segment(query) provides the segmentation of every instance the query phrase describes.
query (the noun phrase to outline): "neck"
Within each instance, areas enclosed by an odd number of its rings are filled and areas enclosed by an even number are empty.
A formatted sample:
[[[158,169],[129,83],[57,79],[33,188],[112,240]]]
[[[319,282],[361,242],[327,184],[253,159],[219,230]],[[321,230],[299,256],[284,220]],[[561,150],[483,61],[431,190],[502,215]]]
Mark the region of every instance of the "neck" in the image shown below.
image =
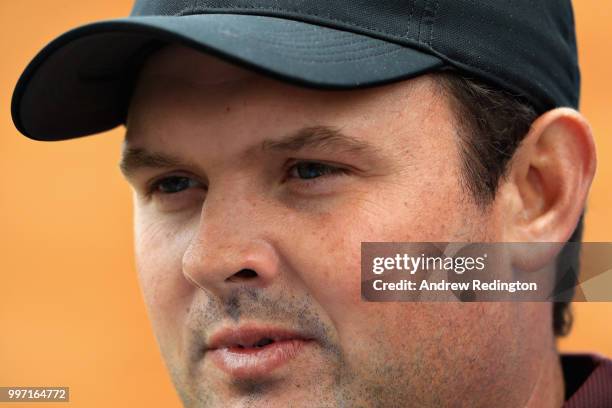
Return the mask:
[[[542,365],[531,395],[524,408],[549,407],[557,408],[562,406],[564,402],[565,388],[564,380],[559,355],[555,347],[547,351],[543,359]]]

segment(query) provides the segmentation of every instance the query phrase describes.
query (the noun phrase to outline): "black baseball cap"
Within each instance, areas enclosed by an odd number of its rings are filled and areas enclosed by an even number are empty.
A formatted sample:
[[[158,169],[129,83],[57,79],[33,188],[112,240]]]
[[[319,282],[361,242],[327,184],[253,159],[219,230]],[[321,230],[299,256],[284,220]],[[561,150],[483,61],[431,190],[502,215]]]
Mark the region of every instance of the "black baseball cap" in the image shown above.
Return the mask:
[[[139,69],[149,55],[167,44],[179,43],[293,84],[322,89],[356,89],[399,81],[441,69],[450,68],[485,81],[524,99],[540,112],[559,106],[578,107],[580,83],[573,13],[570,0],[191,0],[137,0],[129,17],[92,23],[74,29],[58,37],[40,51],[23,72],[15,88],[12,101],[12,116],[17,129],[29,138],[48,141],[69,139],[105,131],[124,123],[131,91]]]

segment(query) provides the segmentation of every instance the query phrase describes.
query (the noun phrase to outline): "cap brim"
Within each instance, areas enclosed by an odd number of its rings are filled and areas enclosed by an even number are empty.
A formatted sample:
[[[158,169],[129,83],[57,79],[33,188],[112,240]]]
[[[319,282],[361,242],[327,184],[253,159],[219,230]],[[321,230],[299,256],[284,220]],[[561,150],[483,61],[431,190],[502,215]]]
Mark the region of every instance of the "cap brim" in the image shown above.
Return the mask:
[[[50,141],[80,137],[114,128],[123,122],[131,83],[138,68],[151,51],[166,43],[180,43],[220,57],[282,80],[304,86],[325,89],[351,89],[378,85],[412,77],[443,66],[442,60],[425,52],[364,35],[297,21],[265,16],[227,14],[203,14],[184,16],[154,16],[132,17],[94,23],[77,28],[62,35],[45,47],[28,66],[17,83],[12,100],[13,121],[20,132],[33,139]]]

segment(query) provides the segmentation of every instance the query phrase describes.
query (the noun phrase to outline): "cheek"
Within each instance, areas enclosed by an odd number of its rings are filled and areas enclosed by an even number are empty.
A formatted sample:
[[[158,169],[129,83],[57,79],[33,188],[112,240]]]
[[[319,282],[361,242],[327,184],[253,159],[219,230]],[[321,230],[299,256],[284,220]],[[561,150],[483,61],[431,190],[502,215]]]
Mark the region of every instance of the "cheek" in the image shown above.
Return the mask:
[[[182,257],[191,239],[192,234],[189,229],[179,228],[174,224],[148,214],[144,211],[137,210],[135,220],[135,251],[137,268],[142,291],[152,325],[160,341],[164,337],[164,333],[177,333],[176,329],[181,326],[186,315],[194,291],[193,286],[182,275]]]
[[[413,333],[431,333],[436,331],[435,319],[441,314],[439,305],[429,308],[421,304],[396,303],[372,303],[361,300],[361,242],[459,242],[469,240],[476,241],[485,239],[480,230],[482,225],[486,225],[488,218],[465,198],[465,194],[453,175],[435,175],[426,177],[414,177],[409,182],[384,185],[378,190],[371,189],[361,197],[355,197],[312,221],[302,229],[311,232],[294,241],[294,270],[302,272],[302,278],[310,292],[333,323],[343,346],[350,353],[367,353],[373,347],[390,350],[408,347],[405,339]],[[455,305],[450,305],[449,315],[455,315]],[[465,219],[473,220],[466,227]]]
[[[289,258],[295,261],[294,270],[303,272],[303,279],[314,293],[321,297],[321,301],[336,303],[341,300],[340,308],[361,303],[360,287],[361,273],[361,242],[445,242],[478,241],[486,236],[481,230],[488,224],[488,217],[480,213],[478,209],[466,202],[463,192],[458,184],[450,181],[433,183],[423,179],[415,184],[388,185],[377,191],[369,191],[360,197],[354,197],[300,226],[299,230],[311,232],[302,234],[296,241],[294,233],[290,242],[295,244],[291,250],[292,254]],[[464,223],[469,218],[472,223]]]

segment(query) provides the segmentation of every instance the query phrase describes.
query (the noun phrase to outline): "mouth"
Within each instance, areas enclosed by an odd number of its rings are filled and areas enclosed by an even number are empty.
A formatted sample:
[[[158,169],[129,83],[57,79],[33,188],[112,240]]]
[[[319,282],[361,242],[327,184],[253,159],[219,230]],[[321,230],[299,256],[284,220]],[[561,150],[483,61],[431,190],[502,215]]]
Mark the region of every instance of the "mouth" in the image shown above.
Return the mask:
[[[297,332],[279,328],[255,326],[244,326],[237,328],[227,328],[214,333],[210,338],[205,355],[218,368],[234,379],[247,379],[267,376],[275,370],[289,363],[301,354],[305,348],[313,343],[313,339]]]

